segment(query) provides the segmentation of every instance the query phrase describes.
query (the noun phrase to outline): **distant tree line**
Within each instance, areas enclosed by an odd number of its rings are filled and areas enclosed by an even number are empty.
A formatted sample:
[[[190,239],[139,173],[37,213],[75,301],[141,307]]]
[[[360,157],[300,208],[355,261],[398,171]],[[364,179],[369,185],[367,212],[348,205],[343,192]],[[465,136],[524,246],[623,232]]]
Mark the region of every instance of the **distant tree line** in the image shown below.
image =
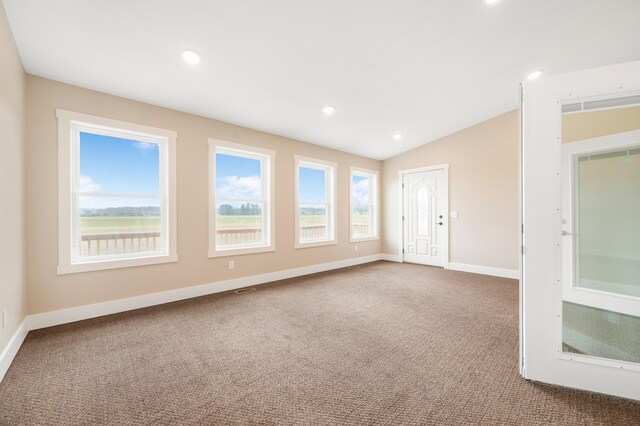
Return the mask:
[[[356,204],[353,208],[353,212],[361,214],[367,214],[369,211],[369,207],[368,205]]]
[[[326,208],[322,207],[301,207],[300,210],[300,215],[319,215],[321,216],[326,214]]]
[[[218,210],[218,214],[223,215],[261,215],[261,207],[259,204],[251,203],[242,203],[239,207],[235,207],[230,204],[223,204],[219,206]]]
[[[85,217],[97,217],[110,216],[114,217],[133,216],[131,217],[140,216],[160,216],[160,207],[154,206],[143,206],[139,207],[119,207],[97,208],[84,208],[80,209],[80,216]]]

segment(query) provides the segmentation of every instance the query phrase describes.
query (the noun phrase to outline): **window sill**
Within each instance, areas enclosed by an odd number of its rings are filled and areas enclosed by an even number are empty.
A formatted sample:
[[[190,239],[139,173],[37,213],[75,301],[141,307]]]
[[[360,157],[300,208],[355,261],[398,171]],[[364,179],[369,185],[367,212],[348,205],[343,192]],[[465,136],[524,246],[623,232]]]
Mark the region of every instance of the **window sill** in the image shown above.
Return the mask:
[[[210,250],[208,254],[209,259],[210,258],[225,257],[261,253],[268,252],[272,252],[276,250],[276,246],[268,246],[264,247],[260,247],[242,248],[233,249],[233,248],[222,250]]]
[[[295,249],[301,249],[315,247],[326,246],[331,245],[335,245],[337,244],[337,240],[333,239],[335,240],[318,241],[303,243],[297,242],[295,245]]]
[[[66,265],[59,265],[57,268],[57,274],[60,275],[95,271],[133,267],[166,263],[173,263],[178,261],[178,257],[176,253],[169,255],[165,255],[142,257],[123,259],[117,259],[97,261],[93,262],[77,263]]]
[[[350,237],[350,238],[349,242],[352,243],[364,242],[371,241],[375,241],[380,239],[380,237],[379,236],[375,236],[373,237]]]

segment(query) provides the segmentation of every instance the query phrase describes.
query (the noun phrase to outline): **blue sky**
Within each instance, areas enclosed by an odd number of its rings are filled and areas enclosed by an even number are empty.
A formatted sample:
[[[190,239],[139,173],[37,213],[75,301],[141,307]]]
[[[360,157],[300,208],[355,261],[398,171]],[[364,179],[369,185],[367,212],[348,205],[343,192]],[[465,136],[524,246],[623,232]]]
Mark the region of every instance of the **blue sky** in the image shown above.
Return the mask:
[[[126,139],[80,132],[80,192],[98,192],[105,193],[159,195],[159,148],[157,144],[149,143]],[[86,208],[91,207],[95,208],[127,206],[140,206],[158,205],[154,200],[141,199],[92,197],[81,197],[81,207]]]
[[[259,160],[217,153],[216,158],[216,188],[218,200],[225,199],[239,199],[243,200],[260,199],[261,191],[261,184],[260,179],[261,165]],[[300,201],[307,202],[324,202],[325,196],[324,171],[310,168],[300,168]]]
[[[80,132],[80,192],[91,192],[150,195],[159,193],[159,147],[155,144],[120,138]],[[218,199],[257,200],[261,198],[261,162],[255,159],[216,153],[216,188]],[[325,171],[316,169],[300,167],[300,202],[325,202]],[[92,207],[96,208],[114,206],[156,205],[155,200],[94,197],[82,197],[81,207]]]
[[[261,199],[262,186],[260,177],[261,175],[261,164],[260,160],[218,153],[216,155],[216,193],[218,206],[222,203],[227,203],[223,200],[235,199],[256,201]],[[243,204],[239,202],[236,204]]]
[[[353,190],[353,203],[358,204],[369,205],[369,189],[370,185],[369,178],[364,176],[354,175],[352,176]]]
[[[299,202],[315,202],[324,203],[326,196],[325,171],[323,170],[300,167],[299,172]]]
[[[159,194],[159,146],[155,144],[81,132],[80,137],[80,175],[85,178],[81,190],[88,192],[118,193],[125,194]]]

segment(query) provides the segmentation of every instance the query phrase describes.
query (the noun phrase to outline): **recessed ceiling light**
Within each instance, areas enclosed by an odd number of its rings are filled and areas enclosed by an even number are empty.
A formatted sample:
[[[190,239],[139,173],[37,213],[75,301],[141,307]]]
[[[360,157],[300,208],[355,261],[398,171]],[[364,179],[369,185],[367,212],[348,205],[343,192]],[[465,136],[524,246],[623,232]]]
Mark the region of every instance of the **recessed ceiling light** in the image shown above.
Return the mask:
[[[542,72],[538,70],[537,70],[535,71],[534,71],[529,74],[528,73],[527,79],[533,81],[533,80],[537,80],[542,74]]]
[[[403,137],[404,136],[400,133],[397,133],[393,135],[393,139],[396,141],[398,141],[402,139]]]
[[[500,0],[485,0],[485,3],[488,4],[494,4],[498,2]]]
[[[196,52],[191,50],[187,50],[182,53],[182,59],[189,64],[192,65],[198,64],[201,60],[201,59],[200,55]]]
[[[336,108],[332,105],[327,105],[329,106],[326,106],[322,109],[323,113],[327,115],[331,115],[335,113]]]

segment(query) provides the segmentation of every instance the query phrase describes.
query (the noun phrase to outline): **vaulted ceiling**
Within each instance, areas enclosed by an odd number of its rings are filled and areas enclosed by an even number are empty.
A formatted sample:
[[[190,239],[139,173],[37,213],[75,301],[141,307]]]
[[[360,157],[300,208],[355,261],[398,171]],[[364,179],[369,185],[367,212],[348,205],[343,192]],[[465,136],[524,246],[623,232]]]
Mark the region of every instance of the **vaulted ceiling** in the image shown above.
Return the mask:
[[[518,107],[517,86],[532,69],[551,74],[640,59],[640,0],[501,0],[491,5],[482,0],[134,0],[3,0],[22,59],[28,73],[99,91],[212,118],[381,160]],[[196,66],[185,64],[180,55],[189,48],[199,53],[202,61]],[[321,111],[327,105],[335,106],[335,113],[329,116]],[[403,137],[398,142],[392,137],[399,132]]]

